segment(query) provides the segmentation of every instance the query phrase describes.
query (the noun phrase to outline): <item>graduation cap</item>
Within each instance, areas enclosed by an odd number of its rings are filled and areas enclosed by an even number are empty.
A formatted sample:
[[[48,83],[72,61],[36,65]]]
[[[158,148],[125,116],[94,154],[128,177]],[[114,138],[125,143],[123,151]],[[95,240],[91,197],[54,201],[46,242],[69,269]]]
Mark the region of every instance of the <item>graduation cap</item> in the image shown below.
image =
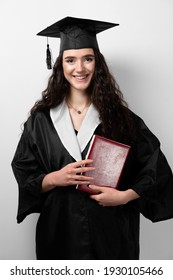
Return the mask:
[[[37,35],[42,36],[60,38],[60,52],[64,51],[65,50],[73,49],[90,48],[99,49],[98,43],[97,41],[96,34],[113,27],[118,25],[120,24],[115,23],[111,23],[102,21],[87,19],[71,17],[66,17],[51,25],[37,34]],[[49,44],[47,42],[47,63],[48,69],[51,69],[51,56],[49,48]]]

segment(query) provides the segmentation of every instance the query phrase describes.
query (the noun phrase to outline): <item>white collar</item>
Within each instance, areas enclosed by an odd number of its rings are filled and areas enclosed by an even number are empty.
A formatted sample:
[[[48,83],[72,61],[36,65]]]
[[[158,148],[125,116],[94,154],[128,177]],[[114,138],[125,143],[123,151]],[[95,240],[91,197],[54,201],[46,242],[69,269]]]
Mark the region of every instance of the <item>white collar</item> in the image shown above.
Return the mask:
[[[89,108],[83,121],[77,136],[76,135],[74,129],[69,112],[67,105],[65,101],[64,101],[58,106],[50,110],[50,115],[55,128],[60,138],[62,143],[64,146],[68,151],[73,158],[77,161],[82,159],[81,154],[85,148],[92,136],[96,128],[100,122],[99,115],[98,111],[96,109],[92,103]]]

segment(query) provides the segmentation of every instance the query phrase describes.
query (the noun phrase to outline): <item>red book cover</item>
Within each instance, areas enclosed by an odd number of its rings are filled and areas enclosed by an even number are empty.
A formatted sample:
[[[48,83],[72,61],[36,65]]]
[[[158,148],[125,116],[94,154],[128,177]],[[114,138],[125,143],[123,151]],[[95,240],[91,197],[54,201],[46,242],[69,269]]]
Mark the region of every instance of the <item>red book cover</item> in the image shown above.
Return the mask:
[[[93,159],[93,164],[90,166],[94,166],[96,168],[94,171],[86,172],[85,171],[84,175],[93,177],[91,184],[101,186],[106,186],[114,188],[117,188],[123,169],[130,149],[130,146],[111,140],[100,136],[94,135],[91,141],[90,146],[88,152],[86,156],[87,159]],[[79,184],[76,189],[87,192],[91,194],[95,193],[95,191],[91,189],[86,185]],[[86,165],[89,166],[91,165]]]

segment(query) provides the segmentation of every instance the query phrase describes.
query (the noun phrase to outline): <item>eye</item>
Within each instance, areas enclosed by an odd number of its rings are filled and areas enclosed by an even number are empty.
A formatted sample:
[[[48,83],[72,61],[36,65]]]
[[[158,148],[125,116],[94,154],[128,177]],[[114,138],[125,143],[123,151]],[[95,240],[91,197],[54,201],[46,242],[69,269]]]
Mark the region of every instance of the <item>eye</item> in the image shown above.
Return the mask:
[[[69,64],[73,64],[74,63],[74,59],[72,58],[68,58],[70,59],[66,59],[66,62]]]
[[[85,61],[90,62],[92,62],[94,59],[94,57],[90,56],[86,56],[85,59]]]

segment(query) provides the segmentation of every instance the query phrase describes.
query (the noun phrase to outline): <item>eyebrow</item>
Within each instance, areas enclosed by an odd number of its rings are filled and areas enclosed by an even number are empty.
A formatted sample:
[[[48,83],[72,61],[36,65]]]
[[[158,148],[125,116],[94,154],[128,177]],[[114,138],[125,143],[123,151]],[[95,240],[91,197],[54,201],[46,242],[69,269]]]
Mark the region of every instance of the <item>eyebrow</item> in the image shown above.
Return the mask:
[[[87,54],[83,56],[81,57],[96,57],[92,54]],[[71,58],[76,58],[76,56],[67,56],[63,58],[66,59],[71,59],[69,58],[73,59]]]

